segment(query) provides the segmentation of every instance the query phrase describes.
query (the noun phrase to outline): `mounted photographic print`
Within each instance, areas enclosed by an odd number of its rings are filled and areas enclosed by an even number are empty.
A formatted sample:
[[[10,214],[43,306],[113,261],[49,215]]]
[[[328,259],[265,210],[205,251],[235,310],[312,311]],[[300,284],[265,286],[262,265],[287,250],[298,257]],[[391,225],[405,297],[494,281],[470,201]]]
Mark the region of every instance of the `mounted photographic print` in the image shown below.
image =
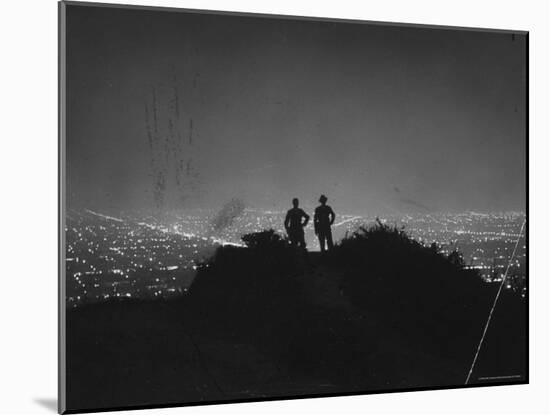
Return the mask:
[[[60,326],[59,411],[77,412],[528,383],[527,165],[527,132],[528,32],[399,24],[71,2],[60,2]]]

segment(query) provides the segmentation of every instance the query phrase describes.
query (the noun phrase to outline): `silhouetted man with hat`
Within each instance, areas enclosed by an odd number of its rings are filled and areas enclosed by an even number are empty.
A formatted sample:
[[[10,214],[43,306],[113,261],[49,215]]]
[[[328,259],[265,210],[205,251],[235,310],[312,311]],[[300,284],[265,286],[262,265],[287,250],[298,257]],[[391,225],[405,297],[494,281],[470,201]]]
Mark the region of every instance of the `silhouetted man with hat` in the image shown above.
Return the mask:
[[[299,200],[296,198],[292,199],[293,207],[287,212],[284,224],[286,230],[290,241],[293,246],[298,246],[305,249],[306,245],[304,235],[304,228],[308,223],[310,218],[299,206]]]
[[[331,207],[326,205],[327,199],[326,195],[321,195],[319,202],[322,204],[315,209],[314,220],[314,225],[315,233],[318,237],[322,253],[326,251],[325,242],[330,251],[333,247],[333,241],[332,237],[331,226],[334,222],[335,218],[335,214]]]

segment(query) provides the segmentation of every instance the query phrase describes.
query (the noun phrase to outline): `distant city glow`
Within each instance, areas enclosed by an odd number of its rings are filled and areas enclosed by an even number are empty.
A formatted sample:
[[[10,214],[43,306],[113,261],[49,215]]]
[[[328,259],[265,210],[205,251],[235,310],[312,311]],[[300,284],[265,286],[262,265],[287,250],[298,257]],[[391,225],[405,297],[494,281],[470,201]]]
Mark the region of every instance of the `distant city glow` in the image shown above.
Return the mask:
[[[73,307],[85,303],[101,301],[111,298],[168,298],[185,294],[201,266],[208,267],[207,261],[219,246],[243,247],[242,235],[271,228],[284,235],[283,222],[285,212],[247,210],[229,227],[215,234],[211,225],[212,212],[200,211],[189,214],[176,214],[163,222],[150,217],[115,217],[90,210],[71,211],[67,218],[66,241],[67,303]],[[524,219],[524,214],[520,212],[481,214],[473,211],[459,214],[424,214],[380,217],[381,222],[403,228],[413,238],[426,245],[437,244],[439,252],[446,255],[458,249],[462,254],[467,268],[477,270],[483,280],[489,283],[501,282]],[[505,288],[524,291],[526,245],[522,241],[511,264]],[[338,215],[339,220],[332,228],[336,240],[350,235],[361,226],[373,224],[377,218],[353,215]],[[310,224],[305,230],[308,250],[318,250],[319,246]]]

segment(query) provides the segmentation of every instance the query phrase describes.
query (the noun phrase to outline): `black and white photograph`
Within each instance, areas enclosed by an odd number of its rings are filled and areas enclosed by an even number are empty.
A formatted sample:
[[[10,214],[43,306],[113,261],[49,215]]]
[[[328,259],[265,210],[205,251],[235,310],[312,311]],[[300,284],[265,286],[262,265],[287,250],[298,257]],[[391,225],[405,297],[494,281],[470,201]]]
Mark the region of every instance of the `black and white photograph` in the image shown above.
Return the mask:
[[[59,208],[60,304],[60,410],[72,412],[257,401],[529,383],[528,317],[529,287],[528,258],[528,31],[468,28],[71,2],[59,2],[60,98],[60,204]]]

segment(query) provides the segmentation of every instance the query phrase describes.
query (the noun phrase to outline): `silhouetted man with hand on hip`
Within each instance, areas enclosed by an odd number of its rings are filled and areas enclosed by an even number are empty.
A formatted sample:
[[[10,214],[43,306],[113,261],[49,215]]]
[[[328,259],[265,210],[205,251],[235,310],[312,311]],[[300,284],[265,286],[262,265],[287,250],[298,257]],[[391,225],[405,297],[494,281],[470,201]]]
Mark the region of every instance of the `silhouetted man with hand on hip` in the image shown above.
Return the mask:
[[[308,224],[310,217],[299,207],[299,201],[296,197],[292,200],[293,208],[288,211],[285,218],[284,225],[288,235],[290,241],[293,246],[298,246],[305,249],[306,245],[304,235],[304,227]]]
[[[325,243],[330,251],[333,247],[333,243],[331,227],[335,220],[335,214],[330,206],[326,205],[327,199],[326,195],[321,195],[319,202],[322,204],[315,209],[314,222],[315,234],[318,236],[321,252],[326,252]]]

